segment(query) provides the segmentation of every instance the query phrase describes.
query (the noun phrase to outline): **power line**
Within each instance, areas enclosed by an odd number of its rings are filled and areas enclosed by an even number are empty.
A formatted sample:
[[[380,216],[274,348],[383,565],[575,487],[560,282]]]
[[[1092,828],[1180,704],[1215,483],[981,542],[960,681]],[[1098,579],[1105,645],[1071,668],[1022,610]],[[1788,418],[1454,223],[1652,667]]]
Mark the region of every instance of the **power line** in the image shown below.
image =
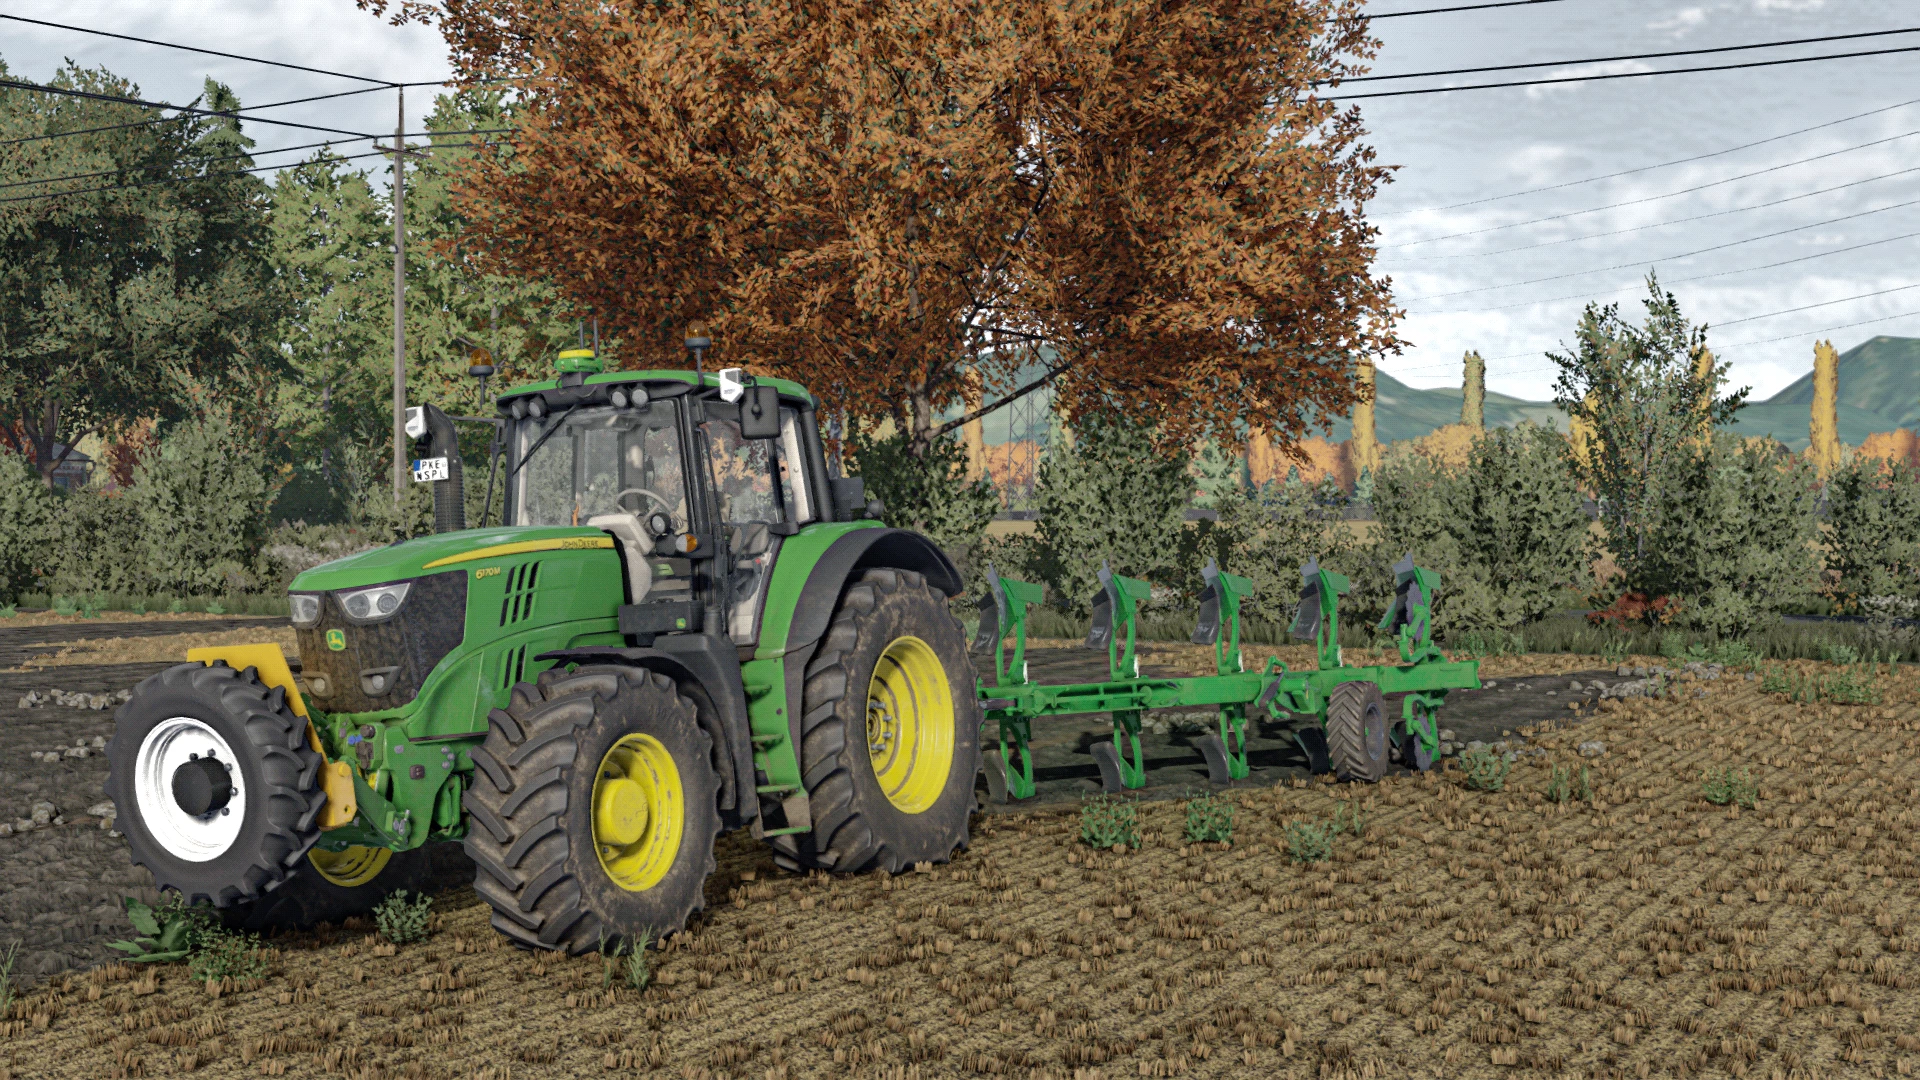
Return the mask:
[[[1557,67],[1745,51],[1806,44],[1920,33],[1920,28],[1897,29],[1775,41],[1742,45],[1553,61],[1533,62],[1396,74],[1360,76],[1340,79],[1341,83],[1398,80],[1464,74],[1473,74],[1545,67]],[[1335,80],[1316,80],[1316,85],[1325,84]]]
[[[1865,299],[1920,288],[1920,282],[1888,288],[1841,298],[1717,322],[1709,320],[1704,324],[1713,328],[1719,328]],[[1520,352],[1485,358],[1488,363],[1538,354],[1543,350],[1527,350]],[[1431,370],[1456,366],[1457,362],[1449,362],[1402,368],[1402,372]]]
[[[1776,336],[1770,338],[1709,347],[1717,357],[1738,349],[1830,333],[1842,329],[1846,329],[1920,315],[1920,309],[1817,329]],[[1498,373],[1504,377],[1560,370],[1557,365],[1551,367],[1541,366],[1519,369]]]
[[[1375,218],[1401,216],[1455,209],[1564,188],[1717,157],[1889,111],[1920,103],[1920,98],[1907,101],[1728,148],[1707,153],[1566,182],[1439,206],[1375,214]]]
[[[1730,177],[1658,195],[1639,198],[1504,224],[1437,236],[1384,247],[1380,251],[1399,250],[1429,243],[1483,234],[1564,219],[1590,213],[1636,205],[1696,192],[1771,173],[1795,166],[1821,160],[1907,138],[1920,134],[1920,128],[1900,134],[1821,153]]]
[[[320,147],[330,147],[341,141],[356,142],[365,140],[353,139],[349,140],[329,140],[299,145],[208,157],[178,159],[167,164],[171,167],[201,165],[222,161],[286,153]],[[138,165],[86,173],[0,183],[0,190],[11,188],[93,178],[137,171]],[[407,133],[402,137],[437,136],[461,136],[510,133],[516,129],[500,128],[496,129],[470,129],[458,131],[417,132]],[[280,169],[288,166],[273,166]]]
[[[60,192],[0,198],[0,204],[43,199],[51,199],[74,195],[134,189],[173,183],[180,183],[284,169],[290,166],[270,165],[198,175],[171,177],[136,183],[111,185]],[[314,159],[313,163],[336,164],[365,158],[382,156],[392,151],[384,149],[361,153]],[[483,148],[500,144],[491,140],[477,143],[441,144],[434,149]]]
[[[1626,263],[1548,276],[1445,293],[1406,298],[1404,302],[1409,303],[1516,287],[1565,279],[1588,274],[1608,272],[1643,265],[1652,266],[1806,230],[1843,222],[1891,210],[1920,205],[1920,198],[1908,201],[1810,223],[1756,236],[1726,242],[1674,255],[1648,260],[1633,260]]]
[[[234,110],[224,112],[143,100],[135,98],[41,85],[13,80],[0,79],[0,88],[12,89],[159,109],[173,110],[184,115],[236,118]],[[365,133],[258,117],[247,117],[251,122],[370,139],[376,137]]]
[[[1526,6],[1557,2],[1560,0],[1501,0],[1496,2],[1449,7],[1433,8],[1373,15],[1361,15],[1362,19],[1375,20],[1401,17],[1460,12],[1499,8]]]
[[[0,19],[179,50],[341,78],[378,84],[384,88],[399,85],[391,81],[249,56],[196,47],[40,20],[14,15],[0,14]]]
[[[1420,95],[1475,90],[1561,84],[1758,68],[1842,59],[1885,55],[1920,51],[1920,46],[1902,47],[1846,53],[1677,69],[1634,72],[1608,73],[1557,78],[1387,91],[1331,96],[1323,99],[1329,101],[1349,101],[1376,98]]]
[[[253,119],[242,115],[253,111],[358,95],[385,90],[389,87],[378,86],[287,100],[254,106],[246,106],[235,110],[219,112],[214,114],[239,119]],[[62,138],[173,122],[168,117],[133,122],[4,140],[0,140],[0,146]]]
[[[1531,250],[1642,231],[1776,206],[1881,180],[1920,172],[1920,165],[1853,181],[1761,203],[1603,232],[1489,251],[1413,257],[1405,261],[1433,261],[1449,259],[1479,258]]]

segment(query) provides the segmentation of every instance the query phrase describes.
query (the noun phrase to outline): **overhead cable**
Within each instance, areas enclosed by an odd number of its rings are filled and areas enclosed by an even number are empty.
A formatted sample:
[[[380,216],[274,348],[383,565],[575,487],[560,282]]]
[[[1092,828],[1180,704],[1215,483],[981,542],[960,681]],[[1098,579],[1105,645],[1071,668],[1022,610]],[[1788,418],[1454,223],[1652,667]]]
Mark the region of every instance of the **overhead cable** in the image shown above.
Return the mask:
[[[135,183],[108,185],[67,191],[0,198],[0,204],[43,199],[54,199],[74,195],[143,188],[157,185],[215,179],[222,177],[287,169],[293,166],[269,165],[194,175],[171,177]],[[371,157],[384,156],[392,152],[389,147],[374,151],[316,159],[301,164],[336,164]],[[441,144],[433,149],[482,148],[500,144],[493,141],[475,143]]]
[[[1758,68],[1804,63],[1905,53],[1920,51],[1920,45],[1875,50],[1686,68],[1632,72],[1606,73],[1543,79],[1385,91],[1351,94],[1329,95],[1323,101],[1352,101],[1365,99],[1422,95],[1477,90],[1562,84]]]
[[[1549,3],[1560,2],[1560,0],[1500,0],[1496,2],[1414,10],[1381,14],[1364,14],[1359,17],[1370,20],[1376,20],[1402,17],[1461,12],[1498,8],[1532,6]]]
[[[1713,245],[1678,254],[1652,259],[1637,259],[1624,263],[1511,282],[1424,296],[1404,298],[1404,303],[1414,303],[1435,299],[1486,292],[1641,266],[1652,266],[1806,230],[1844,222],[1896,209],[1920,205],[1920,198],[1796,226],[1768,233]]]
[[[332,140],[209,157],[184,158],[171,162],[171,166],[196,166],[221,161],[286,153],[320,147],[329,147],[341,142],[369,141],[362,139]],[[0,183],[0,190],[18,187],[94,178],[138,171],[140,166],[128,166],[119,168],[93,172]],[[433,136],[462,136],[509,133],[515,130],[510,128],[405,133],[404,137]]]
[[[1337,80],[1343,83],[1399,80],[1463,74],[1472,74],[1546,67],[1557,67],[1745,51],[1807,44],[1920,33],[1920,27],[1916,27],[1775,41],[1741,45],[1552,61],[1532,62],[1394,74],[1347,77]],[[1335,80],[1316,80],[1316,85],[1325,84]]]
[[[243,119],[253,119],[245,114],[252,111],[371,93],[388,89],[382,85],[321,95],[299,98],[253,106],[246,106],[230,111],[217,111],[214,115]],[[119,124],[38,135],[5,140],[0,140],[0,146],[70,137],[81,135],[168,123],[178,118],[157,118]]]
[[[234,118],[237,110],[229,111],[206,110],[115,95],[110,95],[4,79],[0,79],[0,88],[12,89],[150,108],[170,110],[186,115]],[[370,139],[376,137],[367,133],[250,116],[245,118],[252,122]]]
[[[1747,143],[1711,152],[1560,183],[1439,206],[1374,214],[1375,218],[1391,217],[1450,210],[1570,187],[1717,157],[1889,111],[1920,103],[1920,99],[1911,99],[1894,105],[1886,106]]]
[[[398,85],[392,81],[261,58],[121,34],[7,14],[0,14],[0,19],[22,23],[185,51],[341,78],[378,84],[388,88]]]
[[[1487,257],[1609,237],[1771,207],[1873,182],[1920,172],[1920,165],[1760,203],[1608,231],[1488,251],[1409,257],[1406,262],[1444,260]]]
[[[1778,171],[1795,166],[1821,160],[1919,135],[1920,128],[1907,132],[1801,158],[1734,176],[1664,193],[1509,223],[1416,240],[1382,247],[1380,251],[1399,250],[1429,243],[1477,235],[1574,217],[1586,214],[1646,203],[1697,192]]]

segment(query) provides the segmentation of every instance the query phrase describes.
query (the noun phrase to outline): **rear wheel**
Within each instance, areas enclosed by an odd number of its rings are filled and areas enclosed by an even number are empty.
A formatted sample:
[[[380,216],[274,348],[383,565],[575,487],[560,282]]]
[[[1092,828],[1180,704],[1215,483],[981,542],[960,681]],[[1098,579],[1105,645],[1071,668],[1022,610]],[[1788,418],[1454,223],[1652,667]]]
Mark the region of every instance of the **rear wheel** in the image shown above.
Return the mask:
[[[921,861],[944,861],[967,842],[979,756],[980,710],[962,628],[917,572],[872,568],[846,589],[818,652],[808,667],[803,698],[801,764],[813,822],[811,833],[772,838],[776,863],[791,869],[826,869],[843,872],[879,868],[895,873]]]
[[[316,781],[323,757],[309,744],[307,723],[287,706],[284,689],[265,687],[254,668],[238,670],[218,661],[178,665],[144,680],[118,712],[107,752],[109,768],[106,792],[116,805],[118,827],[126,834],[133,862],[149,869],[158,888],[175,890],[190,902],[205,900],[222,909],[257,899],[285,885],[320,833],[315,821],[326,797]]]
[[[1370,682],[1347,682],[1338,684],[1330,694],[1326,724],[1326,740],[1330,764],[1338,779],[1377,782],[1388,768],[1388,726],[1381,694],[1377,685]]]
[[[493,927],[523,946],[583,953],[614,942],[677,933],[703,904],[705,883],[715,866],[713,846],[721,825],[717,807],[718,781],[710,760],[711,738],[698,724],[695,708],[665,677],[637,668],[595,667],[544,673],[536,685],[518,685],[509,708],[491,712],[489,736],[472,754],[478,774],[464,801],[470,820],[465,849],[476,864],[475,889],[493,908]]]

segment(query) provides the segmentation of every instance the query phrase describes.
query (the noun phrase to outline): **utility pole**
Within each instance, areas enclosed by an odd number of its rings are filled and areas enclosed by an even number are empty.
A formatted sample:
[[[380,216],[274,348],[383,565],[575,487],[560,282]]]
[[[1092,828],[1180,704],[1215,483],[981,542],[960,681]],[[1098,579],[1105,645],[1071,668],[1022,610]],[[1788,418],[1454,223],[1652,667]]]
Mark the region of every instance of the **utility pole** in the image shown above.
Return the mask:
[[[394,288],[393,433],[394,437],[393,495],[396,508],[402,504],[408,461],[405,430],[405,301],[404,136],[404,87],[397,87],[397,116],[393,160]]]

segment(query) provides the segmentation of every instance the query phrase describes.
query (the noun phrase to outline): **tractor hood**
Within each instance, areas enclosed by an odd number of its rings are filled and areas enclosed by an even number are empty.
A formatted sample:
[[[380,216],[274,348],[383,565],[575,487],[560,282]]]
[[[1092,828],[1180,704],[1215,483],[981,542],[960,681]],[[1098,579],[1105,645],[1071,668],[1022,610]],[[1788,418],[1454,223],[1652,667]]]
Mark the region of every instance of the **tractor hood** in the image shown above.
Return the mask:
[[[328,562],[303,572],[289,585],[290,592],[317,592],[358,587],[408,579],[452,569],[485,566],[490,559],[535,551],[582,549],[610,549],[615,545],[612,537],[596,528],[568,527],[491,528],[467,530],[424,536]]]

